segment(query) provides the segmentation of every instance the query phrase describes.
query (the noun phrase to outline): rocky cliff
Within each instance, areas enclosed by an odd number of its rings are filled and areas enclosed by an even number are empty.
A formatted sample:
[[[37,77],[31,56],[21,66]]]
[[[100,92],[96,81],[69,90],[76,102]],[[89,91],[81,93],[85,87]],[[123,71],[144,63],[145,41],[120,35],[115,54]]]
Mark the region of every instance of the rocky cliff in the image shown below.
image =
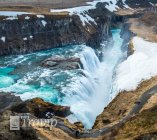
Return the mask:
[[[99,44],[101,40],[104,35],[108,36],[109,34],[109,28],[110,16],[107,16],[106,10],[104,11],[100,5],[97,9],[97,12],[94,11],[96,10],[92,10],[88,13],[95,19],[96,23],[96,24],[92,23],[92,22],[85,25],[83,25],[79,17],[76,15],[69,16],[68,14],[52,15],[23,15],[19,16],[15,19],[11,19],[4,17],[6,16],[1,16],[0,25],[0,55],[19,54],[28,53],[41,50],[48,49],[56,47],[61,47],[67,45],[81,44],[85,44],[89,45],[93,47],[99,46]],[[104,12],[101,11],[103,10]]]

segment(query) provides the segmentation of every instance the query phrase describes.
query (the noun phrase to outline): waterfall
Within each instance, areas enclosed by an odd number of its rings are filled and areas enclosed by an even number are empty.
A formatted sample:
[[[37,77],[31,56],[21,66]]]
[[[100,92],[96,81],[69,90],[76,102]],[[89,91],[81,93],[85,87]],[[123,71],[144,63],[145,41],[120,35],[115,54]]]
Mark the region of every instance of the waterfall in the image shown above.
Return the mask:
[[[79,78],[79,80],[74,78],[73,83],[72,83],[63,91],[68,94],[66,94],[66,98],[64,99],[64,103],[71,106],[71,110],[75,115],[78,120],[82,121],[86,128],[90,129],[93,125],[97,116],[98,115],[103,111],[104,107],[108,105],[111,100],[110,95],[112,91],[113,75],[114,75],[115,67],[119,64],[123,57],[124,53],[121,48],[123,40],[120,37],[120,30],[114,30],[112,31],[114,44],[113,46],[104,46],[104,55],[103,60],[104,61],[100,62],[93,49],[86,46],[80,57],[81,57],[81,62],[83,65],[84,70],[81,71],[85,74]]]
[[[85,46],[84,45],[84,49],[81,55],[81,62],[83,65],[83,69],[89,72],[95,72],[98,68],[100,66],[100,62],[93,49],[89,47]]]

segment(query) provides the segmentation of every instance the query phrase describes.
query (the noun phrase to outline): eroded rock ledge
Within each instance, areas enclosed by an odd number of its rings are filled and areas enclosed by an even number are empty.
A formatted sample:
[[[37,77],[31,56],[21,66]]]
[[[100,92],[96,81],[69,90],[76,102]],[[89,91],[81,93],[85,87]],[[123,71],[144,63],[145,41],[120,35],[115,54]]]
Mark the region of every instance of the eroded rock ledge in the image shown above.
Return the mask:
[[[18,113],[30,113],[32,115],[37,117],[38,118],[46,118],[46,113],[50,112],[51,113],[55,113],[53,114],[59,117],[64,117],[62,118],[69,116],[71,114],[70,107],[55,105],[47,102],[43,102],[45,101],[39,98],[34,98],[34,99],[23,102],[17,105],[12,107],[11,110],[12,111]]]

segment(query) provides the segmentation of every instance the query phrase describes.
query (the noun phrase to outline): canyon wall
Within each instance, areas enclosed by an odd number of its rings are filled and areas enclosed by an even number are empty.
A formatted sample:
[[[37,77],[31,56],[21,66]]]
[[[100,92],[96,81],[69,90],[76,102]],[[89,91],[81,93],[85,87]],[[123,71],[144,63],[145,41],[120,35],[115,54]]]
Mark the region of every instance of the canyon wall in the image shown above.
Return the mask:
[[[81,44],[85,44],[94,47],[98,47],[103,38],[109,36],[110,25],[111,17],[108,13],[107,10],[100,5],[97,9],[89,11],[89,15],[95,20],[95,23],[90,22],[83,26],[81,19],[76,15],[69,16],[68,14],[54,15],[46,15],[42,16],[34,15],[23,15],[19,16],[15,19],[8,19],[2,15],[0,18],[0,55],[18,54],[22,54],[42,50],[69,45]]]

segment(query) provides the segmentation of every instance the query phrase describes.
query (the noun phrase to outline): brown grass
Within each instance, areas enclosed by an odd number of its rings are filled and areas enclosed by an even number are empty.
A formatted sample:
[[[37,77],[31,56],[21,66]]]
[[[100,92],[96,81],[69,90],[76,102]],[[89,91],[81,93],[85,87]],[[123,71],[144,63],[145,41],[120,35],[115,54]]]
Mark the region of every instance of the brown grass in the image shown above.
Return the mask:
[[[145,39],[153,42],[157,42],[157,21],[156,23],[157,19],[157,14],[152,13],[148,13],[146,14],[141,18],[139,18],[129,19],[128,23],[131,23],[130,29],[132,32]]]
[[[152,133],[157,132],[157,106],[154,106],[154,107],[148,110],[143,111],[139,114],[133,118],[128,122],[121,128],[119,130],[115,138],[117,140],[132,140],[143,135]]]
[[[12,7],[13,6],[23,6],[23,8],[25,7],[27,9],[31,8],[29,7],[34,7],[38,9],[46,8],[48,9],[52,9],[56,8],[58,9],[69,8],[78,6],[87,5],[86,2],[94,1],[92,0],[43,0],[45,1],[41,0],[26,0],[28,1],[20,0],[0,0],[0,7],[4,7],[8,6]]]
[[[129,44],[128,48],[131,55],[134,53],[134,47],[132,39],[129,43]]]

